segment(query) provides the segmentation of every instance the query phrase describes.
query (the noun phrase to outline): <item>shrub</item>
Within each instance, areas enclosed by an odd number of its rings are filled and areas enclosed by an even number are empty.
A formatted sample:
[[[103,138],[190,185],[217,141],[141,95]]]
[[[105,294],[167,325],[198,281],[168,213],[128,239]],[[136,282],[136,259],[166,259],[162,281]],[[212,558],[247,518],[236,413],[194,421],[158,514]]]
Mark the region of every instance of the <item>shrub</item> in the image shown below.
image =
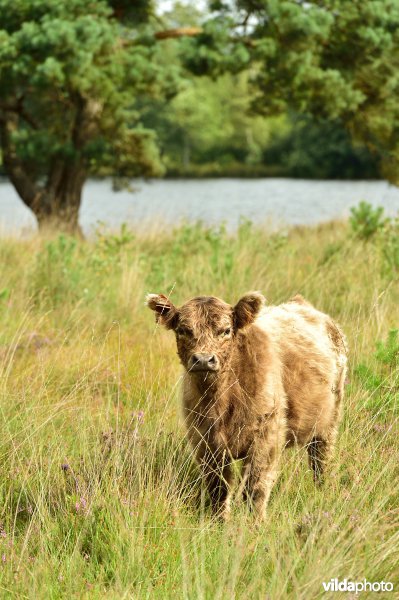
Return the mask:
[[[356,236],[364,240],[368,240],[382,228],[386,221],[383,217],[384,209],[383,207],[379,207],[373,208],[372,205],[362,200],[359,205],[350,209],[351,213],[350,222],[351,227]]]
[[[399,329],[390,329],[386,342],[378,341],[376,345],[377,349],[375,355],[376,359],[383,364],[391,367],[395,367],[399,360]]]
[[[376,350],[373,356],[374,360],[374,364],[370,365],[360,364],[355,368],[355,372],[364,388],[371,392],[364,407],[383,418],[399,414],[399,329],[391,329],[388,334],[386,341],[378,341],[376,344]]]
[[[61,234],[56,238],[46,243],[44,247],[38,254],[33,274],[32,283],[33,293],[34,297],[40,301],[44,301],[53,307],[58,305],[63,302],[72,295],[76,297],[81,297],[84,286],[84,271],[82,260],[78,260],[82,251],[74,238]]]

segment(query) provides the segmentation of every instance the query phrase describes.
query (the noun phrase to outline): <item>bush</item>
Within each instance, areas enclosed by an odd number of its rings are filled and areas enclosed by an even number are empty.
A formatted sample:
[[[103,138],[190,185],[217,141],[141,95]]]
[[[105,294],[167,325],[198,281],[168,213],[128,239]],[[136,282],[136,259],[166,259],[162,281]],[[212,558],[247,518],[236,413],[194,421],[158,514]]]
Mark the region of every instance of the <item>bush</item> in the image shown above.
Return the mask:
[[[82,262],[82,249],[74,238],[61,234],[56,238],[46,243],[43,249],[38,254],[35,268],[33,273],[32,284],[33,296],[40,301],[44,301],[53,308],[72,296],[80,298],[84,287],[85,274]]]
[[[356,236],[364,240],[368,240],[381,229],[382,229],[386,221],[383,217],[384,209],[383,207],[379,207],[373,208],[372,205],[362,200],[359,205],[350,209],[351,213],[350,222],[351,227]]]
[[[360,380],[363,388],[371,392],[364,407],[375,415],[386,419],[393,415],[397,416],[399,413],[399,373],[398,369],[399,361],[399,329],[391,329],[388,334],[386,341],[378,341],[376,344],[376,350],[373,356],[375,362],[371,365],[359,364],[355,369],[355,373]]]

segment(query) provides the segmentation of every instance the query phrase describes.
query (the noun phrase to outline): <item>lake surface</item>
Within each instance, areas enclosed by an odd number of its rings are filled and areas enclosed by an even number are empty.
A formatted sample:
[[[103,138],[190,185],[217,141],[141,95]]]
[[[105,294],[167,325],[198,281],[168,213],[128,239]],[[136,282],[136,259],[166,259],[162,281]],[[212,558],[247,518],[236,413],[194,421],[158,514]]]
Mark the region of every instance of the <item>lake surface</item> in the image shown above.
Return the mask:
[[[316,181],[292,179],[224,179],[135,181],[133,185],[135,192],[122,191],[114,192],[109,180],[91,180],[85,185],[80,216],[81,225],[86,234],[92,232],[100,222],[111,229],[115,229],[125,222],[136,228],[153,221],[175,224],[182,220],[195,221],[200,219],[208,224],[226,223],[231,228],[235,228],[241,218],[247,218],[258,224],[269,222],[276,225],[313,224],[332,219],[348,218],[350,208],[364,199],[374,205],[383,205],[388,215],[399,214],[399,189],[382,181]],[[0,231],[4,233],[26,233],[37,227],[32,213],[23,205],[10,183],[3,180],[0,184]]]

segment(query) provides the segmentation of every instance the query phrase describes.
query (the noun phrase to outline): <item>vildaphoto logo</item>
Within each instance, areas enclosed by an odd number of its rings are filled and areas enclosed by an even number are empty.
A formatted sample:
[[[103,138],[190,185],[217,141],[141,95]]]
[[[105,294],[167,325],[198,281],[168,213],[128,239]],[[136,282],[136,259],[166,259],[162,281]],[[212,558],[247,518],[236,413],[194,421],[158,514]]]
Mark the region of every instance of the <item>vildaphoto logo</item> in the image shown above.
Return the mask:
[[[322,584],[326,592],[352,592],[359,593],[365,591],[381,592],[384,591],[393,591],[394,587],[392,582],[386,582],[382,581],[378,582],[370,582],[365,579],[362,581],[352,581],[347,579],[339,580],[338,578],[334,578],[327,582],[323,582]]]

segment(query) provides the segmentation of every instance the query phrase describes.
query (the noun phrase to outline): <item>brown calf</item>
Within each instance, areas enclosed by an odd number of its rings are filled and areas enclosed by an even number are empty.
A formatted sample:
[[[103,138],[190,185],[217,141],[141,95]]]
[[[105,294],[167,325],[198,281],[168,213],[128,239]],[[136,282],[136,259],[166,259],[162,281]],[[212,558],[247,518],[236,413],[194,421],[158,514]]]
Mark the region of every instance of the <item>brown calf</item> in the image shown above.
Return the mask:
[[[258,292],[251,292],[242,297],[234,307],[215,297],[196,297],[177,309],[166,296],[150,294],[147,299],[148,306],[156,313],[156,321],[175,331],[179,357],[185,369],[183,388],[183,410],[189,438],[205,477],[215,513],[226,519],[229,513],[232,476],[231,461],[242,458],[245,464],[244,491],[260,518],[264,517],[267,503],[277,472],[279,458],[283,447],[295,442],[307,446],[310,464],[316,481],[320,480],[337,434],[344,389],[347,349],[344,335],[330,317],[318,311],[299,295],[279,306],[264,307],[264,297]]]

